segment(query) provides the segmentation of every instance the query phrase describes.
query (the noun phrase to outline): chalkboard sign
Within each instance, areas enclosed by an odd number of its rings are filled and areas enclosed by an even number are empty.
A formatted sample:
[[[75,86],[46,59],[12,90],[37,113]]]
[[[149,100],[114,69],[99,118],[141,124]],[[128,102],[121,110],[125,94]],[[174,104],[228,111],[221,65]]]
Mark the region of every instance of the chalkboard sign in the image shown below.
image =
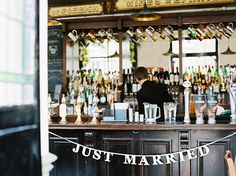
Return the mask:
[[[48,29],[48,92],[52,94],[54,94],[56,84],[57,85],[62,85],[63,83],[63,37],[62,30],[61,26],[49,26]]]

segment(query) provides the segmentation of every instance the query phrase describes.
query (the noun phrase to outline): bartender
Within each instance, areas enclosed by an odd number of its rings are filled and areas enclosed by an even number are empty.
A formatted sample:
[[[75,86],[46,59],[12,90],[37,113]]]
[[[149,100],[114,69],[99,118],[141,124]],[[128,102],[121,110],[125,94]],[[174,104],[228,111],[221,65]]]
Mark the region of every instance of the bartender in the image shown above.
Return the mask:
[[[144,67],[139,67],[134,70],[134,79],[141,85],[141,89],[137,92],[137,97],[139,109],[139,113],[142,114],[144,114],[144,107],[143,103],[146,102],[152,104],[157,104],[157,106],[159,106],[161,110],[161,119],[159,119],[157,120],[164,121],[163,103],[166,102],[174,102],[174,101],[171,95],[169,94],[165,85],[158,83],[157,83],[154,81],[149,81],[148,78],[148,73],[146,68]]]

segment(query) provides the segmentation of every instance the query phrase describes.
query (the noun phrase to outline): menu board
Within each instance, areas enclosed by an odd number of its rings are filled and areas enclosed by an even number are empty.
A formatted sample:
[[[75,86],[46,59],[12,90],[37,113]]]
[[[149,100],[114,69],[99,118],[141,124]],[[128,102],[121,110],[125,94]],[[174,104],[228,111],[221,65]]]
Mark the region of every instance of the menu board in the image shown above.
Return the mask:
[[[63,37],[62,30],[61,26],[49,26],[48,29],[48,92],[54,95],[56,87],[56,86],[64,84],[63,83]]]

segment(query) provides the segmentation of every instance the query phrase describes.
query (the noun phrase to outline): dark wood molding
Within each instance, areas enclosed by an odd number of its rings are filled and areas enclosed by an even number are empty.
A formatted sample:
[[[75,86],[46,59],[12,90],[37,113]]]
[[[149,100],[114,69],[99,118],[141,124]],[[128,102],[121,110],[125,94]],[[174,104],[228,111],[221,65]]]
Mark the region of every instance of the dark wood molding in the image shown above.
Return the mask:
[[[182,24],[186,25],[191,24],[207,23],[211,23],[228,22],[236,22],[236,13],[230,14],[222,14],[222,16],[220,12],[217,14],[208,16],[204,16],[204,14],[203,14],[199,16],[183,17],[182,20]],[[205,15],[207,15],[206,13]]]
[[[86,22],[79,22],[79,21],[77,22],[67,23],[67,31],[73,30],[76,29],[84,29],[86,30],[93,29],[110,28],[117,28],[119,27],[118,22],[118,21],[114,20],[116,21],[105,21],[89,22],[90,21]]]
[[[221,22],[225,23],[230,22],[236,22],[236,11],[224,11],[214,12],[210,11],[212,12],[194,12],[190,13],[168,14],[164,14],[160,20],[147,22],[138,22],[131,20],[127,14],[123,16],[102,16],[104,17],[99,16],[91,18],[87,17],[86,18],[70,19],[61,19],[62,22],[65,23],[65,27],[66,31],[70,31],[74,29],[83,30],[95,29],[108,28],[113,28],[119,30],[124,30],[129,27],[150,26],[157,26],[162,25],[160,26],[171,25],[178,29],[185,25],[194,24],[217,23]]]

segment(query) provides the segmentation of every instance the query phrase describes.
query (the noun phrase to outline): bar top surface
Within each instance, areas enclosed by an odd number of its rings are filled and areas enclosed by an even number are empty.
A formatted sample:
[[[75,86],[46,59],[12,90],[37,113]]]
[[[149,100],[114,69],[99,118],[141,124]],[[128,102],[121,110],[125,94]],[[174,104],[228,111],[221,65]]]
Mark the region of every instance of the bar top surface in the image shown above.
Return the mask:
[[[75,123],[69,123],[63,120],[62,121],[58,123],[54,123],[49,120],[49,129],[63,129],[74,130],[78,129],[79,130],[158,130],[156,131],[165,130],[224,130],[228,131],[233,130],[231,131],[236,131],[236,125],[234,125],[227,123],[223,123],[215,124],[211,125],[206,123],[201,125],[195,124],[184,124],[180,122],[177,122],[177,124],[166,124],[162,123],[152,124],[144,124],[138,123],[134,124],[118,123],[101,123],[97,122],[95,123],[89,122],[91,123],[85,122],[86,123],[76,121]]]

